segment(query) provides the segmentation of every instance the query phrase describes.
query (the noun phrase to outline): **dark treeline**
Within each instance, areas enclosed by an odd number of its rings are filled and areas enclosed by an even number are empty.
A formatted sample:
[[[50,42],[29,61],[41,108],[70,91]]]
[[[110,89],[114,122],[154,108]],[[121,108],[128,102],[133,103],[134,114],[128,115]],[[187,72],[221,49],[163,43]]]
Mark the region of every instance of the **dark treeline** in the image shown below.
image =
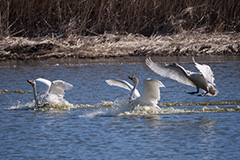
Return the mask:
[[[74,34],[75,35],[97,35],[106,32],[117,34],[134,33],[139,33],[145,35],[159,34],[176,33],[186,30],[189,31],[201,28],[201,31],[207,32],[240,31],[240,0],[1,0],[0,7],[0,35],[27,36],[44,36],[53,34],[66,36]]]

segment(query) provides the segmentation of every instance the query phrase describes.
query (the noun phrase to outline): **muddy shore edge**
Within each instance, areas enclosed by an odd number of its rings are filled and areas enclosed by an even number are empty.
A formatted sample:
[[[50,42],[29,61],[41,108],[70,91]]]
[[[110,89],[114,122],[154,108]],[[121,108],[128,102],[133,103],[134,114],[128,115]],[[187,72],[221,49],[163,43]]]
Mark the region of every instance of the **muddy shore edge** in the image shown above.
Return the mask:
[[[181,56],[198,56],[198,57],[211,55],[212,56],[240,56],[240,33],[214,33],[182,32],[184,33],[161,36],[157,35],[148,37],[138,34],[117,35],[111,34],[105,34],[97,36],[79,36],[77,37],[71,36],[67,38],[49,37],[34,38],[20,37],[0,37],[0,63],[5,61],[12,60],[16,61],[35,60],[64,59],[68,58],[75,59],[94,59],[113,58],[134,56],[132,57],[141,56],[160,56],[164,57]]]

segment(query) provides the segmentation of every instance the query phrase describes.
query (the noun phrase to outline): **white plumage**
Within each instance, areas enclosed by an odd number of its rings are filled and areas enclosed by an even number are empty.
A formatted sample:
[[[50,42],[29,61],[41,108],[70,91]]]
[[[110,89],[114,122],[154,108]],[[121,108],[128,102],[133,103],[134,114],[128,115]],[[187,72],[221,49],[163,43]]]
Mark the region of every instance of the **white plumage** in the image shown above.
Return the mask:
[[[111,86],[117,86],[128,90],[131,91],[130,100],[133,101],[134,101],[140,104],[150,105],[157,106],[157,104],[160,99],[160,87],[166,87],[160,81],[153,79],[147,78],[149,79],[144,80],[143,84],[143,88],[142,97],[137,89],[137,87],[139,82],[137,77],[131,76],[133,77],[129,77],[133,82],[134,83],[134,87],[126,81],[123,80],[109,79],[105,82]]]
[[[201,73],[192,72],[184,69],[183,67],[176,63],[164,66],[160,66],[155,63],[149,58],[145,61],[148,67],[153,71],[161,76],[169,78],[174,80],[180,83],[198,88],[196,92],[188,92],[186,93],[193,94],[198,93],[200,88],[204,91],[206,91],[201,95],[203,96],[207,94],[212,96],[216,96],[218,94],[218,90],[215,88],[214,77],[213,72],[209,66],[204,64],[203,65],[195,62],[194,58],[193,57],[193,61],[196,67],[200,72]]]
[[[107,82],[106,83],[111,86],[115,86],[126,89],[127,90],[132,91],[133,95],[132,98],[133,100],[141,96],[140,95],[140,94],[138,90],[137,89],[133,90],[134,87],[129,83],[127,81],[118,79],[109,79],[105,81]]]
[[[62,100],[65,94],[64,90],[70,90],[74,87],[71,84],[61,80],[56,80],[52,82],[46,79],[42,78],[38,78],[34,81],[35,80],[26,80],[32,85],[33,89],[34,97],[37,107],[39,104],[39,98],[41,98],[41,99],[49,102],[53,102],[57,103],[60,100]],[[37,88],[41,94],[40,94],[38,98],[37,94]]]
[[[202,74],[206,79],[207,81],[213,85],[215,85],[214,80],[215,80],[213,72],[210,67],[210,66],[204,64],[200,64],[195,61],[194,56],[192,59],[196,67]]]

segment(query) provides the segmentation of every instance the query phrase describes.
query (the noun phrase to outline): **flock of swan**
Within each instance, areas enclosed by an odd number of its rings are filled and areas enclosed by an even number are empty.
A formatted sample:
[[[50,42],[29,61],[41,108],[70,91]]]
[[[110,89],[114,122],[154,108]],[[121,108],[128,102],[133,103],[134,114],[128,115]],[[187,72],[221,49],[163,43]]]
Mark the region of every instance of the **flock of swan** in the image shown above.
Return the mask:
[[[213,71],[211,69],[209,65],[196,63],[193,57],[194,66],[201,72],[192,72],[185,69],[180,65],[176,63],[173,63],[169,65],[161,66],[153,62],[150,57],[145,60],[146,65],[154,72],[159,75],[163,77],[169,78],[183,84],[191,86],[196,87],[197,91],[193,92],[186,92],[189,94],[194,94],[199,93],[200,87],[203,91],[203,93],[197,96],[205,96],[206,94],[211,96],[215,96],[218,94],[218,90],[215,87]],[[130,91],[131,92],[129,100],[131,102],[137,103],[137,104],[154,106],[158,107],[158,102],[160,99],[160,88],[165,86],[161,81],[154,79],[148,78],[143,81],[143,90],[141,96],[137,88],[139,82],[138,78],[134,76],[130,76],[129,79],[133,82],[134,86],[124,80],[116,79],[107,79],[106,83],[111,86],[116,86]],[[29,82],[33,88],[33,92],[35,101],[35,106],[37,107],[40,105],[39,98],[47,102],[51,102],[54,98],[54,102],[58,103],[57,102],[62,100],[64,96],[65,90],[71,90],[73,87],[73,85],[61,80],[50,81],[46,79],[42,78],[38,78],[35,80],[27,80],[28,84]],[[43,93],[40,97],[37,94],[37,83],[40,87],[40,83],[44,86]]]

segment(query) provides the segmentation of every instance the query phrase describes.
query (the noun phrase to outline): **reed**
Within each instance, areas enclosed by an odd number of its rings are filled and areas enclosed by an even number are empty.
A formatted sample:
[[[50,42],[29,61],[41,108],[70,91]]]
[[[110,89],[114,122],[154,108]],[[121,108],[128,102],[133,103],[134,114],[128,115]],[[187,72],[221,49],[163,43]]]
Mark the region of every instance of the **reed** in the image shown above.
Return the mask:
[[[67,0],[1,0],[0,7],[0,35],[27,36],[34,37],[38,36],[55,35],[67,36],[72,35],[98,35],[106,32],[115,34],[138,33],[145,35],[160,34],[177,33],[185,30],[189,31],[201,28],[203,31],[211,32],[216,31],[220,32],[227,31],[240,31],[240,1],[238,0],[180,0],[117,0]]]

